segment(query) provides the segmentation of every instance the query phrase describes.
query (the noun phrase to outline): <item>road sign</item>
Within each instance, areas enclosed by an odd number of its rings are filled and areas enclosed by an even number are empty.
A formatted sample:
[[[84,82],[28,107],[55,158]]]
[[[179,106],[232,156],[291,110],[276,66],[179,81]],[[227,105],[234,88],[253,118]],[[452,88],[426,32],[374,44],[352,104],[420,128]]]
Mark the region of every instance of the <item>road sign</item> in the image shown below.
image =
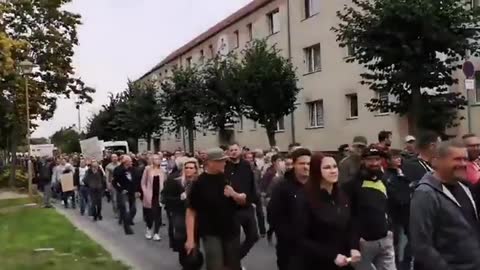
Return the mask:
[[[466,78],[472,78],[474,76],[475,72],[475,68],[472,62],[470,61],[465,61],[462,68],[464,74]]]
[[[466,79],[465,82],[465,86],[466,90],[474,90],[475,88],[475,80],[473,79]]]

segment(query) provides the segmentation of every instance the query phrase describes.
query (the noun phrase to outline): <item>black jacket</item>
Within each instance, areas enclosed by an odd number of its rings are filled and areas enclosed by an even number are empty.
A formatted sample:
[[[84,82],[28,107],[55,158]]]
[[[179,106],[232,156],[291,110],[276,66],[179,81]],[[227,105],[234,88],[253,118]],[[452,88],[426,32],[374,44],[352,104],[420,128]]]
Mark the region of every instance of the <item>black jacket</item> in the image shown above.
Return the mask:
[[[299,192],[297,199],[297,211],[295,211],[296,235],[298,240],[297,245],[298,250],[295,265],[296,269],[301,270],[309,270],[316,269],[329,270],[352,269],[349,267],[345,268],[341,268],[335,265],[334,261],[337,255],[340,254],[350,257],[350,249],[359,249],[358,237],[354,236],[349,203],[342,191],[335,186],[331,194],[324,190],[318,190],[317,199],[316,203],[307,196],[306,192]]]
[[[115,189],[120,192],[127,191],[128,194],[132,195],[139,191],[138,187],[140,186],[136,181],[135,172],[133,167],[127,169],[122,165],[115,167],[113,174],[113,179],[112,184]]]
[[[185,192],[185,188],[182,184],[180,178],[176,178],[168,177],[164,184],[163,189],[161,194],[162,196],[162,201],[165,205],[165,210],[173,212],[186,212],[186,201],[181,199],[181,193]]]
[[[380,172],[372,173],[362,167],[358,174],[353,179],[342,186],[348,197],[351,203],[352,218],[354,223],[354,228],[357,232],[355,233],[358,237],[368,241],[378,240],[387,236],[388,232],[391,228],[391,223],[388,205],[387,186],[384,174]]]
[[[427,162],[417,157],[416,158],[408,159],[404,160],[404,162],[402,166],[402,170],[405,175],[408,179],[414,183],[418,183],[423,177],[425,174],[432,171],[432,169],[431,165]]]
[[[385,172],[385,176],[387,183],[387,190],[389,207],[389,211],[391,215],[393,221],[397,224],[402,224],[406,226],[408,223],[409,218],[410,202],[412,194],[414,190],[414,184],[403,174],[399,174],[398,170],[389,168]]]
[[[295,178],[293,170],[292,170],[285,173],[285,177],[277,183],[273,190],[271,198],[267,207],[267,219],[277,238],[278,242],[283,242],[282,244],[288,245],[290,243],[295,243],[295,236],[293,232],[295,231],[296,223],[294,219],[294,214],[296,210],[297,200],[297,193],[303,189],[303,184],[297,181]]]
[[[411,202],[410,237],[411,246],[416,264],[423,270],[476,270],[480,269],[480,245],[476,231],[464,217],[459,206],[454,198],[440,182],[430,173],[423,177],[415,191]],[[463,184],[462,186],[467,193],[471,198],[471,194]]]
[[[236,164],[231,162],[227,162],[225,169],[225,175],[228,181],[232,187],[236,192],[246,194],[247,204],[243,207],[248,207],[252,204],[256,204],[259,205],[259,197],[257,191],[255,179],[253,171],[250,165],[246,160],[240,159],[239,163]]]

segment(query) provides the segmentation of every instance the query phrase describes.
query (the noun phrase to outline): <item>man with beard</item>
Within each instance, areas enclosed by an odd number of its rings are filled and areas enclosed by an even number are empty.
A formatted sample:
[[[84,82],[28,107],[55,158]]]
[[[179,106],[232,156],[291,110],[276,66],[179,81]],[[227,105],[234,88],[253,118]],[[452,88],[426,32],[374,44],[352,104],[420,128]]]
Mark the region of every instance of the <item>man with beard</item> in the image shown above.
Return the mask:
[[[295,221],[293,219],[296,206],[297,193],[303,189],[304,184],[308,181],[310,166],[311,153],[308,149],[302,148],[298,148],[291,153],[291,157],[293,161],[293,169],[285,173],[284,179],[280,181],[274,188],[271,198],[267,208],[267,218],[270,225],[277,238],[276,252],[277,258],[277,265],[279,270],[291,269],[292,260],[296,254],[296,250],[295,246],[296,240],[293,232],[296,227]]]
[[[468,157],[469,161],[467,163],[466,179],[473,185],[479,184],[480,176],[480,166],[476,162],[480,154],[480,138],[473,134],[465,134],[462,138],[468,152]]]
[[[382,169],[382,160],[385,156],[384,152],[372,145],[365,149],[362,155],[362,159],[363,163],[358,174],[349,182],[345,183],[343,187],[350,200],[352,214],[354,235],[358,238],[362,260],[354,265],[357,270],[396,270],[394,251],[393,234],[390,229],[391,225],[389,219],[387,195],[386,183]]]
[[[473,196],[467,186],[459,181],[465,178],[468,159],[467,151],[464,145],[458,142],[443,142],[438,147],[434,163],[435,171],[427,174],[423,177],[413,195],[411,203],[410,224],[410,238],[413,254],[415,258],[415,269],[428,270],[480,270],[480,262],[479,221]]]

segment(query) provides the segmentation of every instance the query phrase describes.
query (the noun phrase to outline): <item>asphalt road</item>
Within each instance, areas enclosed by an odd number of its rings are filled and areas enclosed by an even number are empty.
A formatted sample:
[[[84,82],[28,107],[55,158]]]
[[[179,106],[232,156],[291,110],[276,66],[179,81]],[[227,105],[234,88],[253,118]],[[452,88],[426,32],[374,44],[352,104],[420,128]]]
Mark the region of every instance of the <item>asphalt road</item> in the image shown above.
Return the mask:
[[[135,218],[134,235],[125,235],[121,226],[117,222],[115,218],[110,204],[104,201],[103,206],[103,220],[95,222],[89,217],[80,215],[78,210],[66,209],[57,203],[56,207],[59,212],[65,215],[78,228],[84,232],[110,252],[114,259],[120,260],[134,269],[141,270],[176,270],[181,269],[178,263],[177,254],[172,251],[168,246],[168,240],[167,227],[161,227],[160,233],[163,241],[157,242],[145,239],[145,225],[143,221],[141,202],[137,202],[137,214]],[[266,239],[260,239],[244,260],[242,262],[243,266],[248,270],[272,270],[276,269],[276,264],[275,249],[267,243]],[[167,222],[166,217],[163,222]]]

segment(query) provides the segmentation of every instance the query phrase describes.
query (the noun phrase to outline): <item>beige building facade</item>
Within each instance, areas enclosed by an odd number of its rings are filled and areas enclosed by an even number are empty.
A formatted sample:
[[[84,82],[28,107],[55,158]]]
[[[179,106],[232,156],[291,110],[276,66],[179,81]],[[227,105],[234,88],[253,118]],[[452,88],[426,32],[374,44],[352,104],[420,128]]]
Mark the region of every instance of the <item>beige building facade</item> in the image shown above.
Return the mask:
[[[359,83],[362,66],[347,63],[343,60],[349,54],[348,49],[339,47],[331,28],[339,22],[336,13],[350,0],[255,0],[174,52],[138,80],[163,80],[169,76],[174,66],[200,64],[214,54],[235,51],[239,52],[250,40],[266,38],[268,43],[280,49],[283,56],[290,58],[297,70],[301,91],[297,100],[297,108],[293,115],[286,116],[284,120],[279,122],[276,135],[277,143],[281,150],[286,150],[288,145],[295,141],[314,150],[333,151],[341,144],[349,143],[356,134],[366,136],[370,143],[376,142],[378,131],[389,130],[393,132],[394,147],[402,147],[404,138],[408,133],[406,120],[387,112],[369,112],[365,105],[376,94]],[[259,124],[247,119],[242,119],[233,126],[236,141],[251,148],[268,149],[268,142],[265,130]],[[480,133],[480,72],[476,74],[476,88],[468,93],[470,104],[470,120],[466,111],[462,112],[467,119],[463,120],[459,126],[449,131],[453,135],[460,135],[468,132],[469,120],[471,132]],[[172,150],[186,147],[186,131],[181,131],[176,134],[165,134],[154,139],[152,146],[157,149]],[[218,146],[217,133],[213,130],[200,130],[195,133],[195,150]],[[459,91],[466,95],[463,73],[458,73],[460,84],[453,87],[451,91]],[[480,59],[469,59],[474,63],[476,70],[480,70]],[[379,98],[390,98],[387,94]]]

